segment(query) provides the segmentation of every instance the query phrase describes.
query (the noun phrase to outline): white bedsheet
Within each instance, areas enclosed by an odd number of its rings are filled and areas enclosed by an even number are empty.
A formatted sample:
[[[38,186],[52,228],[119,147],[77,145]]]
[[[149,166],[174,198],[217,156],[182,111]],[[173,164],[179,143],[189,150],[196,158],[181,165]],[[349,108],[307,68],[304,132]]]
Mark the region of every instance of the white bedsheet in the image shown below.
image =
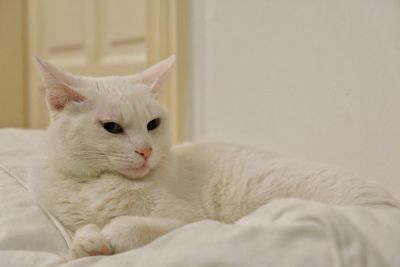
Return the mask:
[[[37,149],[42,141],[42,131],[10,130],[0,130],[0,266],[76,266],[161,266],[165,267],[194,266],[313,266],[346,266],[357,267],[378,266],[400,266],[400,209],[381,209],[358,207],[347,207],[331,206],[309,201],[294,199],[277,199],[259,209],[255,212],[233,224],[229,225],[213,221],[203,221],[187,225],[164,236],[144,247],[121,254],[105,257],[89,257],[67,262],[64,257],[67,251],[65,238],[56,225],[35,202],[31,193],[22,185],[28,177],[27,172]]]

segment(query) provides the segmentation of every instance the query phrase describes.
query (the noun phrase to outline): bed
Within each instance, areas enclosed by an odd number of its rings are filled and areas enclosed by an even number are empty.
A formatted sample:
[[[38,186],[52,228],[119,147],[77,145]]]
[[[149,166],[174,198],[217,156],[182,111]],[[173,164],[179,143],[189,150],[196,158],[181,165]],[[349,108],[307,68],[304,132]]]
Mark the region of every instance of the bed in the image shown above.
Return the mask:
[[[90,257],[67,261],[66,256],[71,236],[54,217],[39,206],[30,190],[29,183],[41,177],[33,177],[28,173],[33,159],[45,140],[42,131],[36,130],[2,129],[0,133],[0,266],[61,266],[65,267],[92,266],[174,266],[277,266],[336,266],[367,267],[400,266],[400,210],[389,208],[344,207],[327,205],[315,202],[296,199],[276,199],[233,224],[226,224],[209,220],[189,224],[168,234],[141,248],[115,255]]]

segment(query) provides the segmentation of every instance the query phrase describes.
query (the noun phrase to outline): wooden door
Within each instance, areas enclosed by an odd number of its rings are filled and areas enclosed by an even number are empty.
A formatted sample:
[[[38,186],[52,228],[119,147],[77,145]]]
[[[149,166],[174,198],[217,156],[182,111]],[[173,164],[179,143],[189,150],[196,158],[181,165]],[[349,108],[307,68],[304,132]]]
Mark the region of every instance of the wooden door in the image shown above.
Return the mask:
[[[182,28],[185,9],[185,1],[179,0],[32,0],[28,2],[28,22],[29,58],[38,55],[53,63],[63,69],[73,73],[92,76],[132,74],[141,70],[173,53],[178,54],[178,68],[183,70],[184,58],[184,49],[182,34],[177,34],[176,28]],[[29,127],[42,128],[48,126],[48,118],[44,98],[44,87],[33,64],[30,64],[29,79]],[[179,141],[182,137],[181,110],[180,99],[184,99],[181,86],[182,75],[178,75],[179,71],[175,71],[164,96],[163,100],[172,113],[172,120],[174,141]]]

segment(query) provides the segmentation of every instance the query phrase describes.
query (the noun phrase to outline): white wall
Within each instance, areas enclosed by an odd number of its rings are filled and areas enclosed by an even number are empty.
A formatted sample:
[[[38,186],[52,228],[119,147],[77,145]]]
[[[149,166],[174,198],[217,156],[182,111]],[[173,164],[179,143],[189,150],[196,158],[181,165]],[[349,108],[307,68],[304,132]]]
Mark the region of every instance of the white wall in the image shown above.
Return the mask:
[[[303,1],[291,0],[191,0],[191,23],[193,70],[191,91],[192,109],[190,136],[196,140],[227,140],[270,149],[293,156],[333,163],[367,177],[377,178],[400,197],[400,0],[307,0]]]

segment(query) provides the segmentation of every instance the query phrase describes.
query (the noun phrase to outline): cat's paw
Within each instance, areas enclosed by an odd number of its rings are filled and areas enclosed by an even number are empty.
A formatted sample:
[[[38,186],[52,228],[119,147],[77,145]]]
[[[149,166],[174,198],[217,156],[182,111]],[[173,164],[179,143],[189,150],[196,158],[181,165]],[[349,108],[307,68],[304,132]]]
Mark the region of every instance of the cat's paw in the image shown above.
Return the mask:
[[[114,253],[119,253],[140,247],[148,243],[152,240],[151,235],[151,227],[142,220],[137,217],[127,216],[121,216],[115,218],[108,224],[104,226],[101,232],[111,244],[114,250]]]
[[[82,257],[100,255],[109,255],[113,254],[113,249],[110,243],[104,236],[100,231],[100,228],[96,225],[92,224],[88,224],[79,229],[75,234],[72,244],[69,250],[69,259],[74,259]]]

